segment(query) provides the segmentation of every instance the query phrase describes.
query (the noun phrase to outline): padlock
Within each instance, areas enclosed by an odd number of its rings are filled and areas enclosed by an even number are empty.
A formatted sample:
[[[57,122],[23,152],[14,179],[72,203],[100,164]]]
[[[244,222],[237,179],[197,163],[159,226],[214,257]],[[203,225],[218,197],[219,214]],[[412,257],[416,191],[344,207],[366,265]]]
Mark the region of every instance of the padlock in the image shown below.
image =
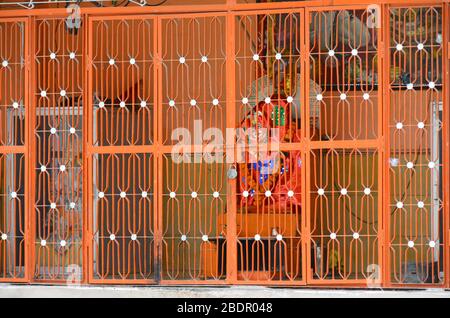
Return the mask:
[[[227,172],[227,177],[230,179],[236,179],[238,174],[237,170],[235,165],[234,165],[230,166],[230,167]]]

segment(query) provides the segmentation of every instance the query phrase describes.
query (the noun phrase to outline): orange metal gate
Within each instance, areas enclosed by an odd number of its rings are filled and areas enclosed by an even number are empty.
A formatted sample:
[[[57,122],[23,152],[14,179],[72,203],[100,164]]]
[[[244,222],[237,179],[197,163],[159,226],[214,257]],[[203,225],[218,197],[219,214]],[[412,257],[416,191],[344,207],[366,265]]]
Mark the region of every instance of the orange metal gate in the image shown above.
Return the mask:
[[[0,79],[0,118],[1,122],[0,139],[0,160],[1,166],[0,171],[1,185],[0,192],[1,204],[0,231],[1,235],[0,248],[1,257],[0,268],[0,281],[16,281],[20,282],[28,280],[28,273],[25,267],[29,262],[29,250],[27,244],[29,240],[28,232],[29,208],[29,189],[26,181],[29,177],[29,159],[27,155],[29,144],[28,134],[29,120],[28,94],[25,85],[28,81],[28,66],[25,61],[28,50],[28,31],[26,19],[8,19],[0,19],[0,56],[1,60]]]
[[[307,177],[309,205],[308,221],[310,234],[309,244],[311,271],[308,277],[318,284],[328,284],[332,281],[344,284],[359,284],[368,282],[373,271],[378,271],[382,268],[380,235],[381,229],[381,199],[380,192],[382,181],[381,165],[382,135],[382,92],[372,75],[381,73],[380,49],[381,37],[378,27],[364,28],[371,17],[371,12],[365,7],[357,7],[353,6],[336,10],[307,10],[310,31],[307,40],[310,67],[306,67],[308,76],[318,87],[309,84],[305,94],[311,98],[305,109],[310,115],[309,131],[307,129],[308,158],[306,170],[311,174]]]
[[[83,212],[84,207],[82,186],[83,182],[83,79],[83,34],[76,29],[69,28],[64,18],[36,17],[31,23],[34,34],[31,41],[33,86],[31,90],[32,123],[30,169],[30,173],[34,191],[30,196],[34,205],[31,214],[31,234],[33,239],[30,243],[33,267],[32,278],[37,281],[56,281],[65,282],[74,275],[81,275],[82,268]]]
[[[88,72],[89,80],[88,121],[89,191],[88,199],[90,204],[89,223],[89,277],[92,282],[135,283],[151,283],[155,278],[155,260],[158,255],[156,245],[156,225],[158,221],[155,191],[157,185],[156,172],[157,166],[154,146],[156,134],[156,73],[155,69],[156,25],[155,19],[149,18],[129,17],[125,18],[89,19],[89,59]]]
[[[386,16],[390,18],[390,28],[386,30],[386,55],[390,57],[386,62],[386,71],[400,69],[407,70],[401,81],[385,73],[386,136],[387,142],[386,154],[389,158],[385,185],[388,190],[385,200],[386,208],[386,259],[390,274],[387,278],[393,285],[402,284],[418,284],[443,285],[447,278],[444,274],[445,264],[445,245],[449,245],[445,239],[448,223],[448,210],[444,204],[444,198],[448,199],[447,186],[441,186],[444,179],[448,184],[448,171],[446,165],[448,161],[448,151],[446,143],[448,132],[446,121],[448,120],[448,88],[445,77],[448,72],[448,45],[448,29],[444,30],[446,15],[442,6],[416,7],[390,7]],[[398,21],[408,21],[402,26]]]
[[[308,2],[296,2],[291,9],[284,3],[261,5],[230,4],[217,7],[213,13],[202,7],[166,9],[138,8],[84,9],[79,19],[69,19],[61,9],[0,12],[0,102],[2,122],[0,152],[1,201],[0,226],[0,281],[121,284],[236,284],[356,286],[449,286],[448,156],[448,4],[430,1],[416,6],[383,2],[355,5],[345,0],[338,6],[316,6]]]

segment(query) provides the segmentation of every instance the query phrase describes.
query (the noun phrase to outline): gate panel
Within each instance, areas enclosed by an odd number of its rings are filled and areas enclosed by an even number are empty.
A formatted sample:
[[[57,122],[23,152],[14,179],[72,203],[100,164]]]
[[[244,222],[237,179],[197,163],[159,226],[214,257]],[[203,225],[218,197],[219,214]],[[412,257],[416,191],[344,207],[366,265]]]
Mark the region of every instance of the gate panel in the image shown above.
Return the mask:
[[[310,160],[312,177],[310,194],[311,210],[310,228],[311,234],[311,263],[313,279],[325,281],[364,281],[369,279],[373,271],[379,271],[380,256],[378,235],[380,222],[379,213],[379,173],[378,168],[379,156],[376,149],[365,148],[351,149],[331,149],[311,150]]]
[[[389,87],[389,152],[389,206],[387,218],[389,225],[389,244],[390,280],[392,284],[442,284],[444,280],[444,212],[442,180],[443,176],[443,125],[447,119],[443,117],[443,81],[444,77],[443,66],[443,10],[439,5],[429,7],[390,7],[389,12]]]
[[[303,264],[305,257],[303,250],[302,231],[305,209],[302,192],[303,186],[302,179],[304,156],[302,141],[304,134],[302,120],[303,90],[302,55],[304,47],[303,11],[274,11],[266,14],[250,13],[244,15],[236,15],[235,26],[236,117],[235,122],[238,129],[237,156],[237,200],[236,223],[237,247],[237,279],[239,283],[270,284],[302,284],[304,279]]]
[[[225,173],[225,166],[223,153],[217,153],[217,162],[205,162],[201,155],[187,155],[180,164],[169,154],[163,155],[162,172],[163,170],[162,229],[162,279],[167,281],[174,280],[205,281],[209,283],[225,279],[227,271],[226,263],[227,241],[226,221],[227,213],[226,199],[227,195]]]
[[[224,151],[227,113],[225,112],[227,103],[226,86],[226,36],[227,32],[225,15],[219,14],[197,14],[195,15],[184,15],[174,18],[162,17],[160,22],[161,50],[161,93],[159,102],[162,112],[161,143],[165,145],[161,161],[162,174],[161,221],[162,248],[161,277],[164,283],[224,283],[227,276],[226,258],[227,252],[227,240],[226,221],[229,208],[227,204],[227,181],[225,177],[226,167]]]
[[[192,17],[184,17],[169,19],[161,18],[161,30],[162,88],[161,97],[163,122],[161,142],[166,145],[174,145],[179,144],[178,136],[171,136],[179,130],[186,129],[190,136],[190,140],[183,141],[187,145],[202,144],[201,140],[194,140],[195,137],[203,138],[202,133],[210,128],[217,129],[225,133],[226,71],[226,49],[225,45],[226,31],[225,17],[223,15],[207,16],[196,15]],[[195,135],[195,123],[199,124],[198,128],[201,132],[200,136]],[[216,140],[217,146],[223,146],[224,140]]]
[[[94,229],[93,236],[93,265],[94,279],[105,281],[112,280],[149,280],[153,278],[154,272],[154,220],[153,183],[154,178],[153,171],[153,155],[146,153],[129,153],[107,154],[98,154],[93,157],[94,183],[97,189],[97,197],[95,201],[93,213],[94,217],[93,222]]]
[[[0,164],[0,281],[23,281],[27,276],[25,265],[26,265],[28,249],[25,242],[28,218],[26,202],[27,189],[26,182],[28,173],[26,151],[27,144],[28,120],[25,115],[28,110],[28,102],[26,90],[27,75],[28,71],[26,55],[28,37],[26,33],[26,22],[21,19],[3,19],[0,23]]]
[[[81,279],[82,267],[83,200],[82,191],[83,146],[83,102],[82,98],[83,86],[83,34],[81,24],[71,24],[64,18],[52,18],[45,17],[36,19],[33,26],[34,34],[34,74],[35,85],[33,89],[34,94],[33,123],[34,152],[33,165],[35,180],[33,211],[33,220],[34,242],[32,246],[34,258],[34,280],[64,280],[75,275],[77,280]]]
[[[378,82],[381,72],[379,53],[380,36],[377,29],[370,24],[373,13],[366,7],[356,8],[352,7],[339,10],[321,9],[307,12],[309,36],[306,40],[309,53],[309,65],[307,69],[310,81],[306,91],[306,113],[310,117],[305,119],[309,128],[306,132],[309,151],[307,166],[307,191],[309,207],[308,222],[310,239],[308,248],[309,268],[308,279],[314,284],[365,284],[381,271],[381,243],[379,238],[381,226],[381,197],[379,193],[381,185],[380,159],[382,107],[380,102],[382,95]]]
[[[156,133],[154,117],[155,106],[155,20],[149,17],[139,17],[113,18],[108,17],[91,19],[89,23],[90,31],[89,43],[90,99],[92,103],[89,108],[89,127],[90,131],[88,143],[93,178],[89,198],[91,206],[89,217],[90,221],[91,247],[90,278],[91,282],[114,283],[152,283],[155,278],[155,206],[154,195],[156,180],[153,141]]]

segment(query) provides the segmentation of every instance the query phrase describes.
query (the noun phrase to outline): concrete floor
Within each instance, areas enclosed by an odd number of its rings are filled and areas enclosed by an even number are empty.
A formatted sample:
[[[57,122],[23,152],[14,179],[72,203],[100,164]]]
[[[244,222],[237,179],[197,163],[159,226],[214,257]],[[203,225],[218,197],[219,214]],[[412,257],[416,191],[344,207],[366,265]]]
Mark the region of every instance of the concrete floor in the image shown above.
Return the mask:
[[[13,297],[11,298],[54,297],[75,297],[102,298],[106,297],[119,298],[125,298],[129,297],[136,298],[203,298],[207,297],[228,298],[270,298],[274,297],[287,298],[310,298],[325,297],[342,298],[346,297],[357,298],[396,298],[400,297],[421,298],[450,298],[450,290],[435,289],[419,290],[345,290],[341,289],[337,290],[325,289],[299,288],[271,288],[255,286],[249,287],[245,286],[227,287],[152,287],[116,287],[112,286],[104,287],[96,286],[92,287],[56,286],[34,285],[33,286],[21,285],[0,284],[0,298]]]

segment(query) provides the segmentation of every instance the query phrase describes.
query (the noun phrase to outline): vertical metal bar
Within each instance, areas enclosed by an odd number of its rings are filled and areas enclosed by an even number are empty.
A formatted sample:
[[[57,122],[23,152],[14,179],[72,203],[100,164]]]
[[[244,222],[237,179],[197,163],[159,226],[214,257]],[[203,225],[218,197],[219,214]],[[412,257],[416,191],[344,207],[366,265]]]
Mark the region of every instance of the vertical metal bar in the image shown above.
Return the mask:
[[[27,88],[29,96],[29,104],[28,106],[30,115],[28,119],[28,135],[29,141],[28,150],[29,166],[28,164],[29,174],[29,178],[28,182],[32,185],[28,194],[30,222],[31,227],[29,233],[30,259],[28,266],[28,277],[30,281],[34,281],[34,272],[36,261],[36,247],[35,243],[36,231],[36,217],[34,207],[36,186],[34,186],[35,182],[36,174],[34,167],[35,167],[36,157],[34,130],[36,119],[36,99],[34,95],[34,89],[36,85],[36,75],[35,50],[36,22],[34,17],[32,17],[28,26],[30,37],[30,46],[28,51],[30,64],[30,77],[29,84]]]
[[[31,35],[31,18],[27,18],[25,21],[25,46],[24,50],[25,54],[25,63],[26,67],[25,72],[25,97],[24,104],[26,105],[25,112],[25,151],[24,155],[25,165],[25,198],[24,196],[25,204],[25,209],[24,213],[25,221],[25,261],[24,265],[25,269],[25,280],[29,282],[31,279],[30,263],[31,265],[31,251],[33,246],[31,243],[34,239],[30,236],[31,230],[31,217],[32,207],[30,199],[30,192],[34,188],[32,182],[31,175],[32,171],[30,163],[31,162],[30,141],[31,127],[30,123],[31,115],[30,105],[32,101],[32,96],[30,93],[31,70],[32,60],[32,56],[31,52],[32,44],[31,39],[33,38]]]
[[[379,60],[378,67],[379,80],[378,93],[378,139],[379,143],[378,174],[378,238],[378,259],[379,263],[377,275],[380,285],[383,285],[386,268],[385,251],[385,246],[386,242],[385,238],[386,224],[385,213],[387,205],[386,199],[385,190],[389,183],[389,178],[386,178],[384,166],[387,159],[388,148],[386,146],[386,138],[388,138],[389,131],[385,129],[386,125],[386,117],[389,113],[385,106],[387,105],[385,99],[388,92],[385,90],[386,86],[384,85],[386,78],[385,65],[389,56],[387,51],[390,43],[386,41],[386,34],[385,30],[389,28],[389,24],[386,24],[385,16],[388,16],[387,6],[380,5],[380,12],[378,12],[379,21],[376,21],[378,30],[378,56]]]
[[[307,284],[311,283],[313,277],[311,265],[312,264],[311,253],[311,206],[310,202],[311,198],[311,173],[310,152],[311,148],[310,141],[311,136],[310,131],[310,102],[309,98],[310,92],[310,87],[307,83],[311,77],[310,70],[310,57],[309,53],[310,49],[310,10],[306,9],[304,12],[304,21],[302,24],[303,28],[302,32],[304,45],[302,54],[303,66],[303,72],[304,76],[302,79],[303,86],[302,93],[302,105],[304,105],[302,109],[303,113],[301,117],[302,121],[301,126],[303,127],[302,132],[303,153],[302,154],[303,162],[302,171],[303,169],[302,178],[303,183],[302,190],[302,211],[304,222],[304,229],[302,237],[304,248],[304,257],[302,258],[304,273],[303,271],[304,280]]]
[[[226,40],[226,127],[233,129],[236,127],[236,111],[235,82],[236,76],[235,72],[236,68],[235,63],[235,36],[236,28],[235,23],[236,17],[233,12],[228,12],[226,16],[227,35]],[[237,265],[238,261],[237,254],[236,214],[237,208],[237,195],[236,190],[237,184],[236,179],[228,179],[227,204],[228,207],[227,212],[226,247],[227,245],[227,281],[232,284],[237,283]],[[230,145],[227,137],[226,151],[233,151],[234,157],[235,159],[235,149],[234,144]]]
[[[86,76],[85,80],[87,84],[86,85],[83,114],[85,114],[84,123],[84,154],[85,174],[87,178],[85,181],[85,189],[88,190],[84,193],[86,222],[84,237],[86,253],[88,259],[87,266],[87,280],[89,284],[94,280],[93,273],[94,266],[93,247],[93,211],[93,183],[94,179],[92,161],[92,155],[93,125],[93,120],[92,86],[92,51],[93,27],[92,18],[87,16],[85,21],[87,25],[86,30],[87,35],[85,52],[86,52],[85,60]]]
[[[384,178],[382,190],[383,204],[383,237],[383,265],[382,276],[383,286],[389,286],[390,282],[390,230],[389,226],[390,222],[390,210],[389,206],[390,200],[390,173],[389,169],[390,143],[389,117],[390,115],[390,96],[389,92],[390,78],[389,74],[390,66],[390,26],[389,11],[390,7],[387,5],[383,7],[382,16],[382,34],[384,46],[384,57],[381,87],[382,87],[383,93],[382,101],[384,112],[383,120],[384,144],[384,156],[382,156],[382,168]]]
[[[84,181],[82,187],[82,209],[83,213],[82,220],[83,223],[82,228],[82,244],[83,248],[82,255],[82,283],[89,283],[89,272],[90,262],[88,248],[90,239],[89,232],[89,215],[91,210],[89,208],[89,191],[90,177],[89,162],[87,153],[88,137],[88,132],[87,134],[89,123],[88,118],[90,118],[87,111],[91,102],[88,94],[89,62],[88,58],[89,56],[89,33],[92,32],[89,23],[89,16],[84,14],[82,18],[88,26],[83,28],[83,38],[82,43],[83,60],[82,101],[83,101],[82,114],[82,151],[83,179]]]
[[[444,279],[446,287],[450,288],[450,219],[450,189],[449,184],[450,180],[449,176],[450,172],[450,148],[449,144],[450,140],[450,130],[449,126],[450,120],[450,87],[449,83],[450,79],[449,69],[450,63],[450,7],[448,2],[443,4],[443,36],[444,40],[443,53],[443,105],[443,121],[442,125],[443,133],[443,140],[442,144],[443,148],[443,180],[442,185],[443,191],[443,195],[444,233]]]
[[[156,152],[154,154],[154,169],[155,183],[154,188],[155,210],[154,212],[156,221],[154,230],[155,236],[154,241],[155,239],[155,279],[158,284],[162,277],[162,240],[163,218],[163,185],[163,177],[162,173],[163,167],[163,153],[161,150],[163,136],[162,131],[163,114],[162,113],[162,61],[162,23],[161,18],[156,16],[154,19],[155,23],[154,34],[154,41],[153,46],[155,51],[154,56],[155,69],[154,72],[154,95],[154,119],[158,118],[154,122],[156,126],[154,140]]]
[[[302,162],[301,171],[301,187],[302,191],[301,198],[301,224],[302,228],[301,239],[302,243],[301,274],[301,279],[303,283],[307,282],[309,276],[310,266],[310,246],[309,237],[310,229],[308,216],[310,212],[308,197],[308,187],[307,174],[309,175],[307,168],[309,160],[309,150],[308,148],[309,142],[306,131],[309,131],[309,123],[307,118],[309,118],[309,97],[309,85],[306,85],[309,79],[309,56],[308,52],[309,30],[309,15],[304,8],[300,13],[301,22],[300,23],[301,28],[300,32],[301,40],[301,50],[300,54],[301,58],[301,93],[301,105],[303,105],[300,110],[301,126],[301,158]]]

